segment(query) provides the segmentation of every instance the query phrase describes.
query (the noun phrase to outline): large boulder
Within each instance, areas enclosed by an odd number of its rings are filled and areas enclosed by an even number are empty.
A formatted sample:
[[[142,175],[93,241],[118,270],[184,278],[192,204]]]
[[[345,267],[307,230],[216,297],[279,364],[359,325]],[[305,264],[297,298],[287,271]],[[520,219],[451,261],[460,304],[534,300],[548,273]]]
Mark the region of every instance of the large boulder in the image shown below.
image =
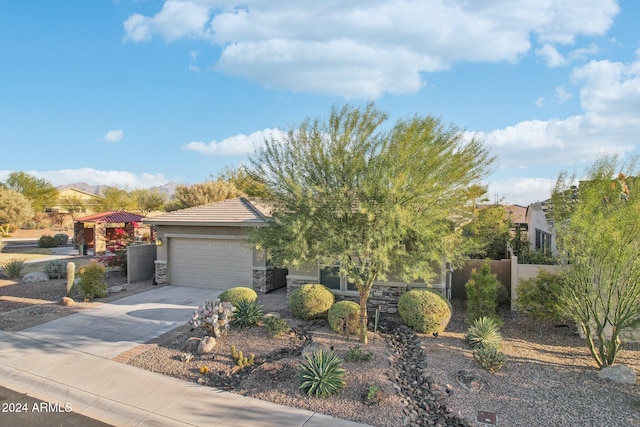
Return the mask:
[[[634,370],[624,365],[620,364],[614,366],[606,367],[600,370],[598,374],[599,378],[608,380],[612,381],[616,383],[629,384],[635,384],[637,380],[636,374]]]
[[[25,274],[22,279],[22,283],[28,283],[45,282],[49,281],[49,276],[44,272],[40,271],[38,272],[34,272]]]

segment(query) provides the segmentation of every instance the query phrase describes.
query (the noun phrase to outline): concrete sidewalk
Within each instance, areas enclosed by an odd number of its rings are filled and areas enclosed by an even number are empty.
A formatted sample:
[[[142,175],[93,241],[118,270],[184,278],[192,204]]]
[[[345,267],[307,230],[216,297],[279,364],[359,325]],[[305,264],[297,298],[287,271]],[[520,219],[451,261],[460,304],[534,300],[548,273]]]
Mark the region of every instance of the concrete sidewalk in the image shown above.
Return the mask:
[[[219,291],[168,286],[131,296],[19,332],[12,333],[0,331],[0,376],[3,386],[63,408],[69,403],[73,412],[117,426],[290,426],[320,427],[327,425],[342,427],[354,427],[363,425],[299,409],[278,405],[157,374],[113,361],[113,357],[185,323],[197,305],[216,297]]]

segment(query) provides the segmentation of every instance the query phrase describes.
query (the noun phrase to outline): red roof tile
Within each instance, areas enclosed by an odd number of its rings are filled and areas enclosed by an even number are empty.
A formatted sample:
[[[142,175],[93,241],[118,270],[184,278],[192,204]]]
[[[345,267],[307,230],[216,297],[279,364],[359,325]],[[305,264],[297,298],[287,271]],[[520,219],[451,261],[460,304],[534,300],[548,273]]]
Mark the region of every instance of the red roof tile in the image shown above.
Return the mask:
[[[140,222],[146,217],[139,215],[130,213],[122,211],[109,211],[91,215],[84,217],[78,218],[74,221],[82,223],[127,223]]]

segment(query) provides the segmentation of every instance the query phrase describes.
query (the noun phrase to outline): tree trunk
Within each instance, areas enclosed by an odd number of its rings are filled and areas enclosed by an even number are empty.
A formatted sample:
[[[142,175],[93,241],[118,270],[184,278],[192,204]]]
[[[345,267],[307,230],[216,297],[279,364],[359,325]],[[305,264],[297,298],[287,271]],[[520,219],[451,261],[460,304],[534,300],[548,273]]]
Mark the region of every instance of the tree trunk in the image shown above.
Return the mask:
[[[369,291],[365,292],[360,292],[359,298],[360,306],[360,340],[363,344],[367,344],[368,342],[367,320],[368,320],[367,306],[367,302]]]

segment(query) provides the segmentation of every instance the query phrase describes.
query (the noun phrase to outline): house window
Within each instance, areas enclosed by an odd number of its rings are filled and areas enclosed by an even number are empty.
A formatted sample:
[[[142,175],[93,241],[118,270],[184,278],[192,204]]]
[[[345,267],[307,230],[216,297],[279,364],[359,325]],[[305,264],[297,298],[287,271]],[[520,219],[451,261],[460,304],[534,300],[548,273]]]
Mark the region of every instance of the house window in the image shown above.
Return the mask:
[[[543,231],[539,229],[536,229],[535,236],[535,249],[545,251],[551,251],[551,234],[547,232]]]
[[[325,266],[321,265],[319,269],[319,282],[327,287],[332,290],[346,292],[357,291],[355,283],[349,283],[346,278],[341,278],[339,273],[340,267],[339,265]]]

